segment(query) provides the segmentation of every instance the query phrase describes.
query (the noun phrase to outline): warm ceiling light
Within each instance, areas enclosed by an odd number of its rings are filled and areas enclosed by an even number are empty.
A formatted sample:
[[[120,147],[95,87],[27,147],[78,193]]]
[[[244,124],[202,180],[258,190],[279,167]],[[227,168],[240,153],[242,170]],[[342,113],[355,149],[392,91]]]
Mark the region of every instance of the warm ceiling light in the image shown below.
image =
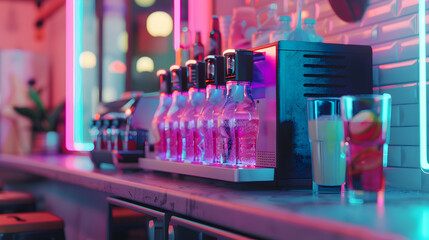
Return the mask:
[[[161,11],[157,11],[152,13],[148,16],[146,24],[149,34],[153,36],[154,37],[166,37],[172,32],[173,28],[173,22],[172,18],[168,13]]]
[[[156,0],[135,0],[135,3],[140,6],[143,7],[149,7],[153,5],[155,1]]]
[[[154,70],[154,61],[149,57],[141,57],[137,60],[136,65],[136,71],[140,73],[143,72],[153,72]]]
[[[82,68],[87,69],[94,68],[96,65],[96,58],[95,54],[89,51],[85,51],[81,53],[79,57],[79,63]]]

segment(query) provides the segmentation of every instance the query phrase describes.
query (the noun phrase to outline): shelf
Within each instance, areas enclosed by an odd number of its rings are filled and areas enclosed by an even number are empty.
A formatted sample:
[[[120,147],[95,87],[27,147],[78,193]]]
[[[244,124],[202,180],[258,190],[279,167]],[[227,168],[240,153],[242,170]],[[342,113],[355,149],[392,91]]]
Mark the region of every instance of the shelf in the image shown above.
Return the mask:
[[[249,182],[272,181],[274,180],[274,168],[260,168],[256,167],[252,168],[243,168],[223,167],[186,163],[180,162],[166,161],[155,159],[143,158],[139,158],[139,167],[148,170],[158,171],[182,174],[206,178],[219,180],[231,182]]]

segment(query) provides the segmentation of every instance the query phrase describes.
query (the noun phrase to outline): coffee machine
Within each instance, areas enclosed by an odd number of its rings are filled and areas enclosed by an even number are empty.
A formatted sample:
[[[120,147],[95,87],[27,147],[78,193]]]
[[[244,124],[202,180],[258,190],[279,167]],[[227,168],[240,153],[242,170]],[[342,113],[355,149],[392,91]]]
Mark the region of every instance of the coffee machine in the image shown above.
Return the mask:
[[[311,187],[312,178],[311,157],[311,148],[308,135],[307,110],[307,97],[338,97],[351,94],[369,94],[373,93],[372,70],[372,50],[370,46],[332,44],[308,42],[282,41],[252,49],[254,53],[254,79],[252,85],[252,95],[256,102],[260,120],[256,162],[256,167],[274,168],[274,180],[282,184],[294,188],[300,188]]]

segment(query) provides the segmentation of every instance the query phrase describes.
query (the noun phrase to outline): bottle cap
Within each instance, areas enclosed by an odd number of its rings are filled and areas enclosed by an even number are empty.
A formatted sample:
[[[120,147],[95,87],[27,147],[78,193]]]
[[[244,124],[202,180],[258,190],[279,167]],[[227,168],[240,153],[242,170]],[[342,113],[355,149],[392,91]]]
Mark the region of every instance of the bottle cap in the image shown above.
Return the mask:
[[[121,118],[116,118],[112,120],[112,122],[111,127],[114,128],[118,128],[125,123],[125,119]]]
[[[179,91],[184,92],[188,91],[187,74],[186,67],[184,67],[177,65],[172,65],[170,68],[170,72],[172,84],[172,90],[175,91],[175,90]]]
[[[214,84],[217,86],[224,86],[225,84],[225,59],[223,56],[211,55],[210,55],[205,58],[207,75],[206,76],[206,84]]]
[[[307,18],[304,20],[304,24],[316,24],[316,20],[311,18]]]
[[[291,17],[289,16],[283,15],[281,16],[280,17],[280,21],[289,22],[291,21]]]
[[[202,62],[194,60],[188,60],[185,64],[188,70],[188,88],[193,87],[199,89],[203,89],[206,87],[205,76],[205,62]]]
[[[159,69],[156,74],[159,80],[160,84],[160,92],[162,92],[166,93],[170,95],[172,92],[172,83],[169,72],[163,69]]]
[[[249,82],[253,81],[253,51],[238,49],[229,49],[224,51],[223,55],[224,55],[226,63],[226,81],[240,81]]]
[[[104,119],[103,122],[103,127],[108,128],[110,128],[112,123],[112,120],[110,119]]]

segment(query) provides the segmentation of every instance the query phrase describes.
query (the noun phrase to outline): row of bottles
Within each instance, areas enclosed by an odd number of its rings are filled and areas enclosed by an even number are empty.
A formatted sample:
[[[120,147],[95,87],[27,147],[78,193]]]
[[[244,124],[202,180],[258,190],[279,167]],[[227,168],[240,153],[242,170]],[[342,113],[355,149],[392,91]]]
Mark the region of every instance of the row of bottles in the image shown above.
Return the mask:
[[[181,65],[185,65],[186,61],[190,59],[194,59],[198,61],[204,61],[205,52],[204,50],[204,46],[202,43],[201,33],[198,30],[195,34],[194,44],[191,46],[190,42],[191,40],[189,31],[187,27],[184,27],[181,32],[180,45],[176,55],[176,64],[180,66]],[[221,48],[222,50],[221,41],[221,36],[219,24],[219,20],[217,16],[213,14],[212,19],[212,29],[209,34],[208,43],[208,55],[221,55]]]
[[[231,166],[254,166],[256,162],[256,143],[259,126],[259,118],[254,100],[251,95],[251,84],[253,77],[253,52],[245,50],[226,50],[223,55],[210,55],[205,58],[205,62],[193,60],[186,61],[186,67],[175,65],[171,67],[169,72],[164,70],[159,70],[157,74],[159,78],[161,86],[160,103],[153,120],[153,129],[156,142],[155,147],[158,158],[166,160],[188,162],[199,164],[223,164]]]
[[[127,151],[144,150],[146,139],[147,141],[147,131],[139,129],[135,129],[130,126],[129,116],[128,118],[122,113],[111,113],[106,115],[101,119],[93,120],[90,128],[90,132],[91,136],[94,146],[94,150],[99,151],[99,150],[114,151]]]

